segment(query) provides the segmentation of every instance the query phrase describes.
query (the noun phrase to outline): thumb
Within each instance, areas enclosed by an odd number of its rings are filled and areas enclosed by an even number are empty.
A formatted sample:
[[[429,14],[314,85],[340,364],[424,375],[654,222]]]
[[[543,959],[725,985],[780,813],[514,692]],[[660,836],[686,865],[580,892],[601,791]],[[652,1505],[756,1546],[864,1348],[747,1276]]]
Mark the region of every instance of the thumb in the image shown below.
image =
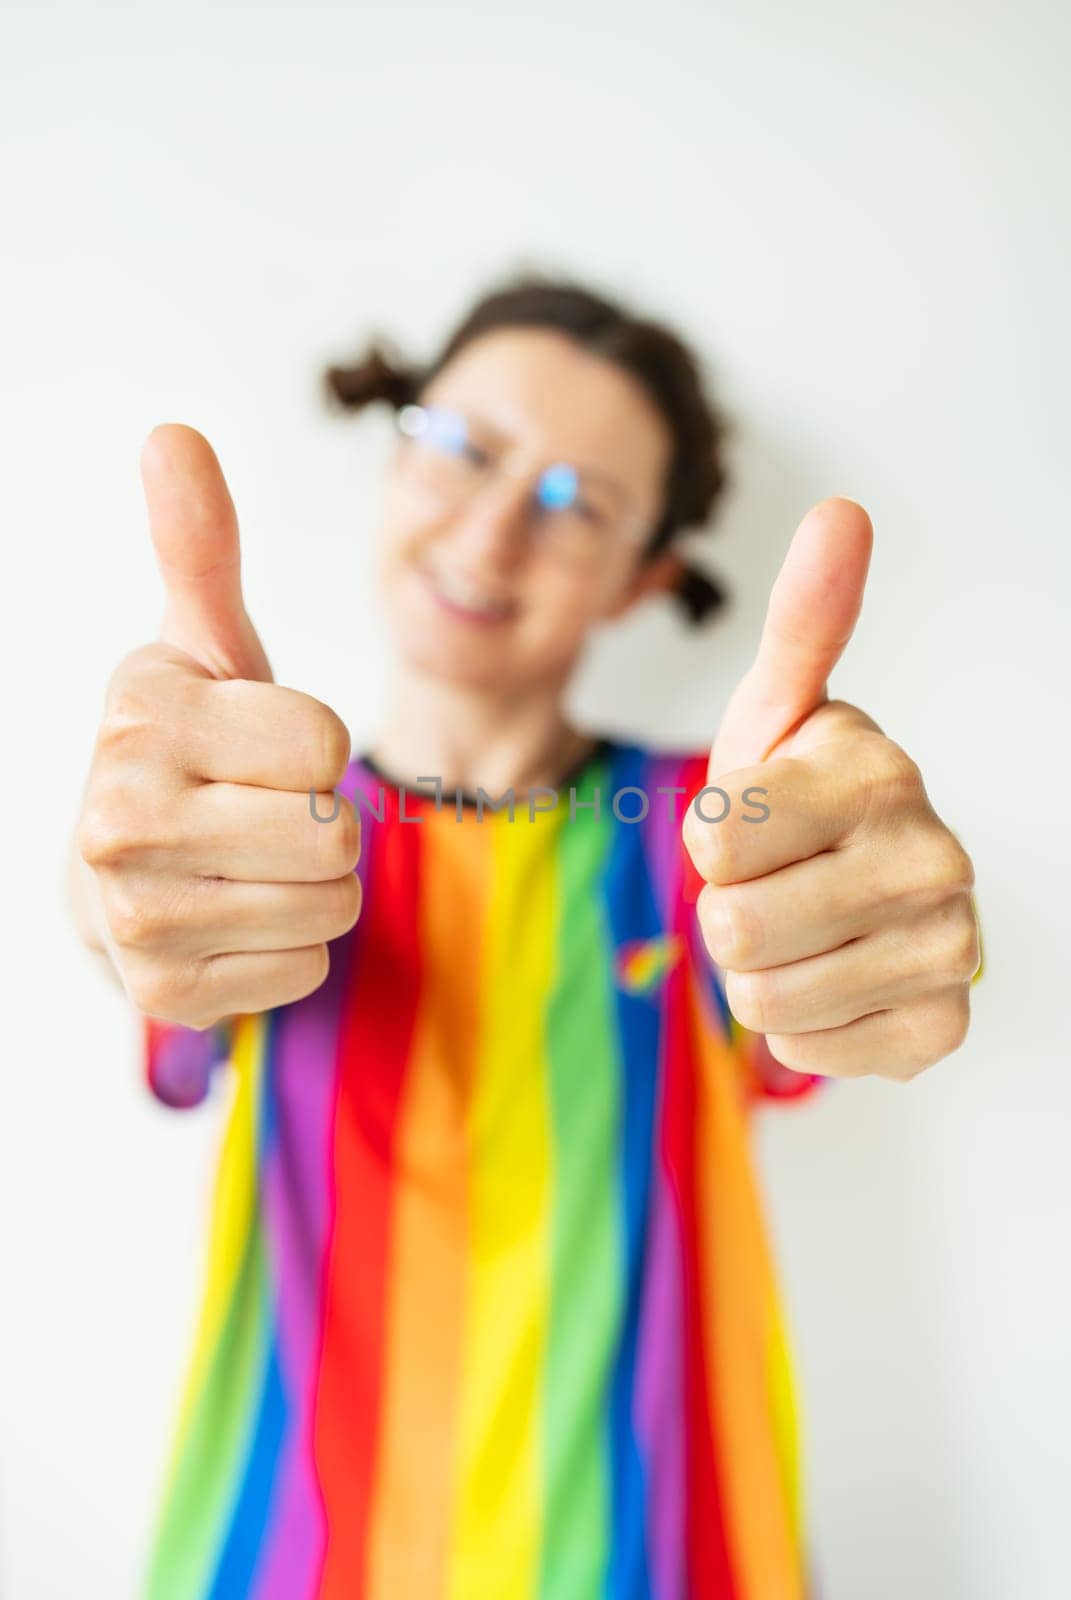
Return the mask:
[[[143,447],[140,466],[152,540],[166,592],[166,610],[159,637],[189,654],[217,678],[241,678],[272,682],[271,666],[246,611],[241,589],[239,533],[235,509],[216,455],[207,440],[198,431],[180,424],[161,424],[151,432]]]
[[[860,614],[873,540],[872,524],[865,510],[850,499],[834,498],[818,503],[801,521],[771,592],[767,614],[756,658],[731,696],[712,749],[708,772],[711,781],[718,775],[766,760],[772,750],[827,698],[827,678],[844,651]]]

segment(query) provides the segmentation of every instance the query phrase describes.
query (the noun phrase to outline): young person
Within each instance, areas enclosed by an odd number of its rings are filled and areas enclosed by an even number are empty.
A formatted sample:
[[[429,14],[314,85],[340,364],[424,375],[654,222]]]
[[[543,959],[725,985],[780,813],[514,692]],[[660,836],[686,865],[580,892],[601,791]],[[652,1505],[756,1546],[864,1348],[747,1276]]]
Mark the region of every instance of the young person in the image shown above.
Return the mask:
[[[234,1087],[219,1170],[207,1288],[145,1588],[153,1600],[217,1597],[473,1600],[510,1597],[794,1600],[809,1592],[790,1366],[748,1144],[749,1110],[762,1100],[799,1097],[827,1076],[912,1076],[962,1043],[979,955],[969,857],[931,808],[916,764],[863,713],[825,692],[860,608],[872,533],[861,507],[831,499],[804,518],[774,589],[756,662],[731,697],[712,750],[661,751],[573,726],[563,697],[592,631],[657,592],[671,591],[694,621],[718,609],[720,588],[681,559],[676,535],[707,523],[724,481],[722,427],[692,354],[671,331],[577,284],[524,275],[485,294],[428,367],[410,366],[379,345],[327,377],[343,407],[388,403],[399,420],[379,539],[379,578],[397,655],[389,711],[371,748],[353,756],[346,727],[323,703],[277,684],[241,598],[235,511],[210,445],[190,428],[158,427],[143,450],[143,483],[168,605],[159,640],[131,653],[112,676],[72,858],[73,908],[86,941],[106,955],[145,1022],[150,1083],[173,1106],[202,1099],[211,1067],[228,1064]]]

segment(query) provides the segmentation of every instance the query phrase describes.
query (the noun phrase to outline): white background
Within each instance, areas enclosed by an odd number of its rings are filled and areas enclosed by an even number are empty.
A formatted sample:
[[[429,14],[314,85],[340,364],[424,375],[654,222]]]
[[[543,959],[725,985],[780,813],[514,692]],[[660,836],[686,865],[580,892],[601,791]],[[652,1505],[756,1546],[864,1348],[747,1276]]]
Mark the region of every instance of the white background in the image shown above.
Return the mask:
[[[734,488],[712,547],[739,596],[730,620],[689,641],[664,606],[599,644],[579,694],[586,715],[665,742],[707,739],[756,639],[766,593],[797,520],[816,498],[842,492],[867,504],[878,540],[863,619],[832,691],[861,704],[921,762],[933,802],[974,854],[988,960],[968,1044],[909,1088],[869,1080],[766,1115],[759,1140],[804,1394],[811,1526],[825,1600],[1053,1600],[1071,1593],[1065,1520],[1071,1479],[1068,959],[1068,419],[1067,14],[1058,4],[734,5],[671,0],[630,12],[615,4],[325,6],[66,4],[11,8],[3,46],[2,540],[7,884],[0,1115],[0,1585],[6,1600],[121,1600],[132,1595],[196,1303],[210,1175],[224,1103],[184,1117],[155,1106],[140,1080],[132,1015],[64,925],[60,874],[108,674],[125,651],[154,635],[161,603],[136,480],[139,443],[157,420],[189,420],[216,442],[243,517],[247,598],[280,679],[334,704],[358,740],[375,729],[383,643],[367,581],[386,418],[337,421],[321,411],[317,372],[378,328],[424,358],[487,280],[523,260],[577,272],[674,320],[701,349],[737,425]]]

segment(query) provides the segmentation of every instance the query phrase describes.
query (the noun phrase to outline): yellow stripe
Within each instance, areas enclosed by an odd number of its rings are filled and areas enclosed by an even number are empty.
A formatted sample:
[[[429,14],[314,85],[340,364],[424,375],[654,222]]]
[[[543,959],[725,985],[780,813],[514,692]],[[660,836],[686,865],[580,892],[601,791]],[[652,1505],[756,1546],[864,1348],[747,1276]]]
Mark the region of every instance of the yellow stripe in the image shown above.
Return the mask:
[[[770,1322],[768,1361],[768,1380],[770,1392],[773,1429],[790,1523],[797,1550],[803,1550],[804,1539],[800,1445],[799,1399],[793,1369],[791,1348],[779,1302],[775,1299],[769,1310]],[[776,1288],[770,1291],[776,1298]]]
[[[448,1595],[454,1600],[529,1600],[538,1590],[543,1508],[542,1375],[547,1335],[551,1249],[551,1153],[544,1029],[545,1002],[553,966],[552,932],[556,924],[557,874],[551,869],[560,822],[555,814],[539,815],[534,823],[522,811],[511,825],[504,813],[475,825],[492,828],[493,873],[486,941],[481,962],[481,1028],[468,1124],[470,1162],[470,1274],[466,1297],[456,1477],[458,1488]]]

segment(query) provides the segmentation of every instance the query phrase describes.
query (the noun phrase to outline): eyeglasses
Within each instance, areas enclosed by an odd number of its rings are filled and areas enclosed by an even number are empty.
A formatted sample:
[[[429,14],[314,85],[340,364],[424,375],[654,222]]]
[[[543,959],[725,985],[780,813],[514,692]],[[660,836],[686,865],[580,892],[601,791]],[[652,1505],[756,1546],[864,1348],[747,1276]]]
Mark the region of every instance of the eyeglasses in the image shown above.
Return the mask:
[[[403,464],[412,481],[434,496],[443,508],[456,509],[473,499],[489,481],[510,471],[503,465],[502,452],[492,444],[488,431],[458,410],[433,404],[409,404],[398,410],[395,423],[407,446]],[[613,491],[595,474],[565,462],[553,462],[540,470],[533,481],[529,505],[529,526],[541,548],[561,559],[589,560],[607,550],[617,540],[640,543],[646,526],[635,517],[623,520]]]

